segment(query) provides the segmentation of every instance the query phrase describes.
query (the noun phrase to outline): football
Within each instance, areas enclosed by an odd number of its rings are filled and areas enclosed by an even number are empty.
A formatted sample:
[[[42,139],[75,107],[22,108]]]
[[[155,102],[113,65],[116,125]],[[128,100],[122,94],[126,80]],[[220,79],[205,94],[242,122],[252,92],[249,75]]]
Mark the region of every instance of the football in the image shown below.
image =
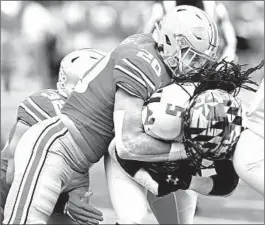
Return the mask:
[[[174,83],[160,89],[151,96],[145,104],[142,111],[142,121],[145,132],[149,135],[155,138],[167,141],[172,141],[181,140],[182,134],[183,121],[182,116],[185,111],[185,108],[188,104],[190,97],[193,93],[194,89],[194,86],[188,85],[182,85],[182,87],[179,85]]]

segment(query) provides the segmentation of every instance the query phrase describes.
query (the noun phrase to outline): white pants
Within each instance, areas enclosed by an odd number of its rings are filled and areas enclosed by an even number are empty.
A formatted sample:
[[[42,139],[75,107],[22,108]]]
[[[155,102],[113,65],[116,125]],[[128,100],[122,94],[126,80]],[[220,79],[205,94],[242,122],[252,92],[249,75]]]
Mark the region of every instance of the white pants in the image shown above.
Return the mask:
[[[195,212],[197,200],[197,194],[191,191],[178,191],[162,198],[155,197],[149,191],[147,197],[147,190],[127,175],[117,162],[113,161],[108,155],[104,160],[107,183],[112,204],[115,211],[118,223],[123,224],[142,224],[148,212],[148,201],[157,221],[161,224],[192,224]]]
[[[4,224],[46,224],[51,214],[61,192],[70,190],[74,188],[88,187],[88,163],[81,151],[75,143],[67,130],[58,117],[55,117],[44,121],[29,128],[21,138],[17,146],[15,153],[15,172],[13,181],[7,199],[4,211]]]
[[[237,144],[235,152],[233,157],[233,161],[235,169],[240,178],[253,188],[263,195],[264,195],[264,138],[251,131],[250,129],[245,129],[247,130],[243,131]]]

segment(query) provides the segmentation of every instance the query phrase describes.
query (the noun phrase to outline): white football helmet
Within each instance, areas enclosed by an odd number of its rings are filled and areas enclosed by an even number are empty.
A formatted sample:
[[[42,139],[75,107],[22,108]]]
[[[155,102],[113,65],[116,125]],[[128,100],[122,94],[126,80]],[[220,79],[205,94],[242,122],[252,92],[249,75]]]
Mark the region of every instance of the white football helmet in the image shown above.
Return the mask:
[[[143,108],[142,113],[142,121],[145,132],[149,135],[155,138],[168,141],[178,141],[182,140],[183,114],[184,116],[185,109],[189,102],[190,97],[192,96],[195,89],[193,85],[183,85],[181,86],[175,83],[169,85],[160,89],[152,95]]]
[[[78,80],[84,76],[86,72],[90,70],[101,58],[105,56],[106,53],[97,49],[87,48],[82,49],[76,50],[70,53],[63,58],[60,65],[59,75],[57,85],[57,89],[60,94],[66,97],[68,97],[70,93],[74,90],[75,85],[77,84]]]
[[[205,12],[195,6],[182,5],[174,8],[167,13],[156,27],[153,33],[153,37],[157,44],[159,52],[167,66],[172,70],[173,75],[178,77],[180,74],[184,74],[194,69],[198,69],[206,66],[208,63],[216,61],[216,55],[219,41],[218,32],[215,22],[207,16]]]

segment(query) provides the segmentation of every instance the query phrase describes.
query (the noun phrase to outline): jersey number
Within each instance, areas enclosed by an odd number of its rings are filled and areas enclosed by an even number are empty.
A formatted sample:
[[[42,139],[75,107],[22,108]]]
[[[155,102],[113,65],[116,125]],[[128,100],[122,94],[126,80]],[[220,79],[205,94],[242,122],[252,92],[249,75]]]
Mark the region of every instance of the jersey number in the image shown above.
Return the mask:
[[[167,104],[167,106],[165,112],[166,114],[174,116],[177,116],[178,112],[180,112],[179,117],[180,118],[182,118],[184,116],[185,110],[184,108],[170,104]]]
[[[51,101],[55,110],[55,111],[58,116],[61,112],[61,109],[64,104],[64,101],[62,100],[55,100]]]
[[[143,59],[148,63],[149,63],[154,71],[159,78],[161,74],[161,67],[157,59],[149,52],[143,49],[143,50],[137,53],[137,56]]]
[[[60,113],[60,111],[63,105],[64,105],[64,101],[62,100],[60,100],[60,96],[56,93],[42,93],[41,95],[48,98],[50,101],[51,99],[51,102],[57,115],[61,114]]]

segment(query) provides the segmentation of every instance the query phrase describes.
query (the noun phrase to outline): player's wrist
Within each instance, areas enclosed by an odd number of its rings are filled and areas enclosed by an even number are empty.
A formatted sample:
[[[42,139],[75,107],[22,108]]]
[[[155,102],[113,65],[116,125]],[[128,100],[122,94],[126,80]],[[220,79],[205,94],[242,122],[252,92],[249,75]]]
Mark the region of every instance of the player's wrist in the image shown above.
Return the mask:
[[[169,159],[170,161],[186,159],[188,158],[186,152],[184,144],[179,142],[175,142],[171,144],[171,146],[169,154]]]

